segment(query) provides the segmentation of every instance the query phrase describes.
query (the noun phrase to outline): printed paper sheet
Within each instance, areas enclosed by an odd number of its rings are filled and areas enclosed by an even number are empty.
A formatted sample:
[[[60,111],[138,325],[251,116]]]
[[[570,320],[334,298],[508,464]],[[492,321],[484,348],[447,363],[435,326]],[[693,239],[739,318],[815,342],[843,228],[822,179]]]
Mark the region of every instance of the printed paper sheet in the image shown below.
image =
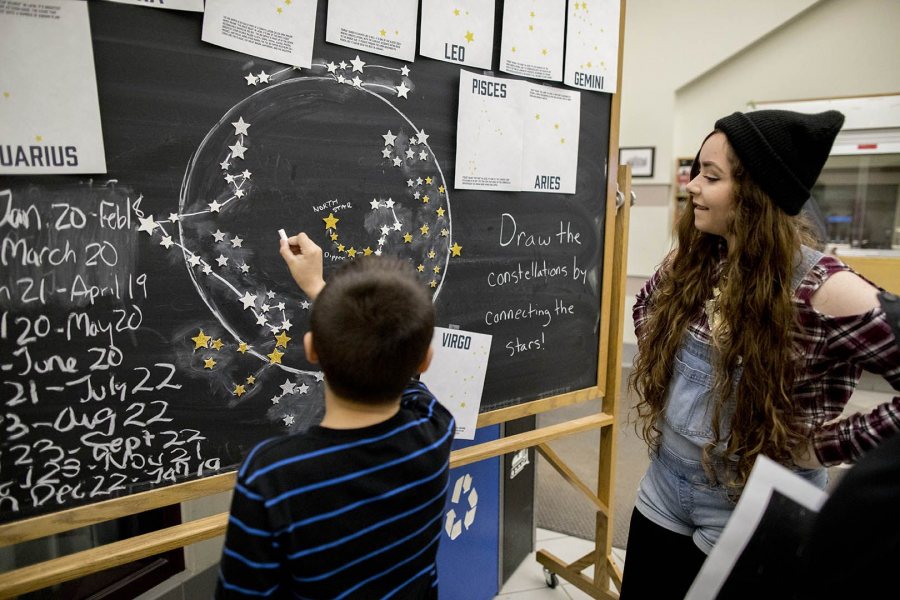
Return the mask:
[[[371,0],[329,0],[326,27],[326,41],[341,45],[412,62],[415,58],[418,12],[418,0],[383,0],[375,2]]]
[[[204,41],[237,51],[293,66],[309,68],[311,65],[317,2],[294,0],[289,3],[284,0],[256,0],[249,2],[242,0],[207,0],[203,23],[202,37]]]
[[[563,55],[566,9],[565,0],[507,0],[504,4],[500,65],[500,70],[516,75],[530,78],[561,81],[563,73]]]
[[[565,83],[571,86],[596,91],[615,93],[617,81],[620,5],[618,0],[593,0],[586,2],[569,0],[568,23],[566,39]]]
[[[468,66],[490,69],[492,64],[495,9],[495,4],[481,0],[422,0],[422,33],[420,41],[420,54],[427,57]]]
[[[189,11],[196,12],[204,12],[204,0],[107,0],[114,2],[129,4],[147,7]]]
[[[65,2],[49,3],[31,0],[0,1],[0,62],[3,74],[0,92],[0,174],[105,173],[106,168],[87,2]]]

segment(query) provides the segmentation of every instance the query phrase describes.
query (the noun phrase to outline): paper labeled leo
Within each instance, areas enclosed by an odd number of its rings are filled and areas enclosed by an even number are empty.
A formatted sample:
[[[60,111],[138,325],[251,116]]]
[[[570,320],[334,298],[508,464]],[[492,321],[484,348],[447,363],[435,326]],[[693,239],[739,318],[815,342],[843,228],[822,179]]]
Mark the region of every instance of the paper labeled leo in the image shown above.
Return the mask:
[[[422,34],[419,44],[420,55],[461,65],[491,69],[492,65],[495,9],[495,4],[478,0],[422,0]]]

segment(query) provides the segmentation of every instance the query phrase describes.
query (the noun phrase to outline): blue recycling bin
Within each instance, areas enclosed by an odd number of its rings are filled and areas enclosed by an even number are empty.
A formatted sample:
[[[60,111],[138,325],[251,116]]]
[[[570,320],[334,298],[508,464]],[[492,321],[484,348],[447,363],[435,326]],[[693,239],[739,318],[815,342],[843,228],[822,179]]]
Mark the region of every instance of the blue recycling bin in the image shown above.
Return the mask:
[[[450,473],[448,497],[446,503],[442,537],[438,553],[439,600],[490,600],[499,592],[500,510],[500,456],[452,469]],[[454,450],[480,443],[498,439],[500,435],[500,425],[494,425],[478,429],[474,440],[457,440],[453,446]]]

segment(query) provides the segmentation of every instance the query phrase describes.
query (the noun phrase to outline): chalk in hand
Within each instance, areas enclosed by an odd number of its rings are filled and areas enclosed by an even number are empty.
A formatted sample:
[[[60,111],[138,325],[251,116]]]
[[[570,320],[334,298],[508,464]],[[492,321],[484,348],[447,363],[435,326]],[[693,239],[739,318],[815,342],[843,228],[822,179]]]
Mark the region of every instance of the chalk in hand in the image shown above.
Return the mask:
[[[278,232],[280,239],[285,240],[289,239],[288,238],[284,229],[279,229]]]

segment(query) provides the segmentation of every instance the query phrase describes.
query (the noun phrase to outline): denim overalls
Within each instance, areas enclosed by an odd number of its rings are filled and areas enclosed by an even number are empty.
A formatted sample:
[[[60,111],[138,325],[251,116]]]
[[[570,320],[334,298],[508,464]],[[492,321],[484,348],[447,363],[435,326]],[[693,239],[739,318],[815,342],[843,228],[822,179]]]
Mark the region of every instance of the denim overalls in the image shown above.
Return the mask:
[[[712,424],[714,374],[713,347],[686,332],[683,343],[676,354],[672,378],[667,392],[666,407],[659,424],[661,434],[659,452],[652,455],[650,466],[641,481],[635,506],[643,516],[670,531],[691,536],[698,547],[708,554],[718,539],[735,506],[722,484],[711,485],[701,463],[703,447],[713,439]],[[796,290],[806,274],[823,256],[816,251],[803,246],[801,261],[792,278],[792,290]],[[821,488],[827,484],[827,469],[822,468],[813,470],[795,469],[796,473]],[[722,440],[728,437],[735,399],[734,395],[724,407],[720,428]],[[734,381],[738,382],[743,368],[738,367]]]

